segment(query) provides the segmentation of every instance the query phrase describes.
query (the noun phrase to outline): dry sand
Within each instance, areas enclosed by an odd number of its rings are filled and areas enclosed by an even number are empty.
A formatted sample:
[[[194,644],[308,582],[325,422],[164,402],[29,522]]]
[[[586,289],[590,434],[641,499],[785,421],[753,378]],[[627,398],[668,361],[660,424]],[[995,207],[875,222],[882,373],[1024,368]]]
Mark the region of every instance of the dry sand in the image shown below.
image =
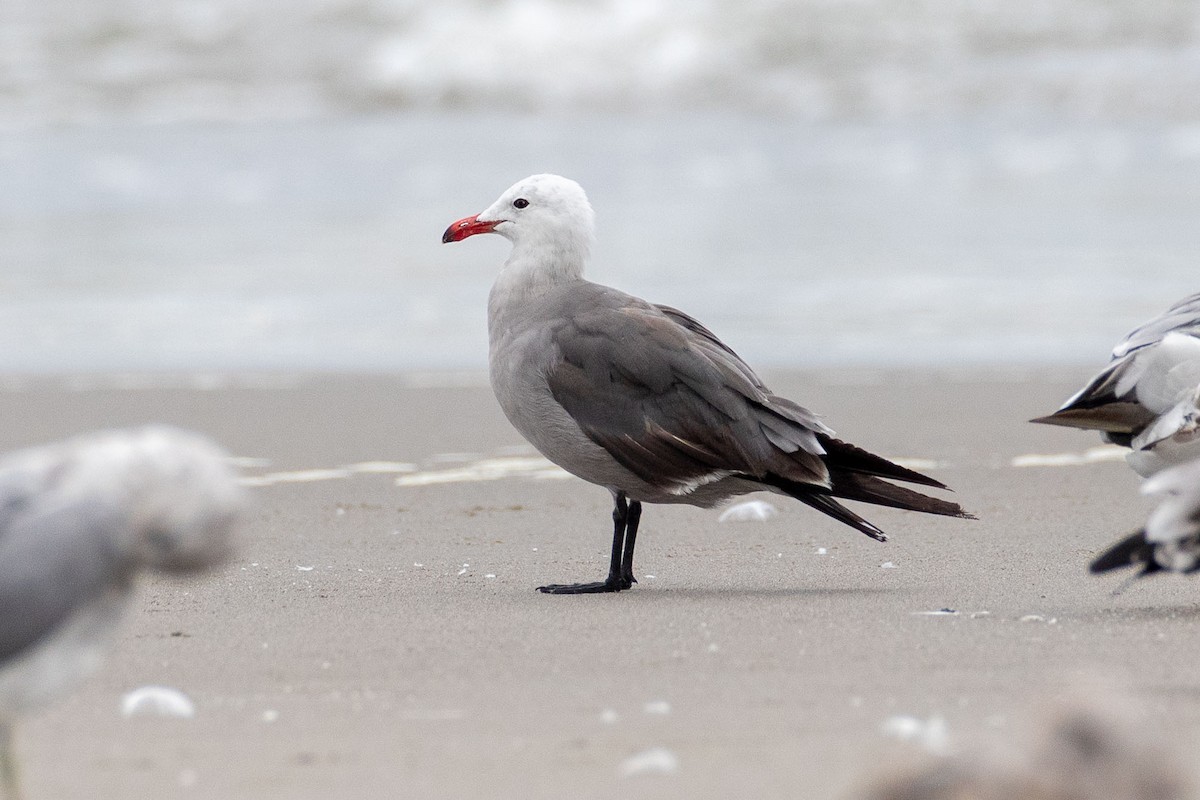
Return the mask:
[[[818,410],[843,437],[888,456],[924,458],[980,521],[968,523],[878,508],[867,515],[893,536],[878,544],[795,503],[770,497],[781,513],[764,523],[718,523],[716,512],[650,505],[643,518],[633,591],[612,595],[553,598],[533,591],[538,583],[602,578],[610,535],[608,494],[576,480],[517,478],[398,487],[392,473],[332,473],[251,489],[256,502],[239,559],[205,581],[149,580],[107,666],[76,693],[22,725],[17,738],[29,798],[610,798],[839,797],[914,747],[895,743],[880,730],[894,715],[943,718],[950,745],[1018,733],[1028,708],[1068,686],[1104,675],[1154,718],[1163,734],[1193,745],[1200,718],[1197,582],[1177,577],[1143,581],[1114,597],[1119,579],[1086,575],[1088,557],[1141,522],[1148,507],[1124,463],[1014,468],[1012,459],[1030,453],[1081,453],[1099,443],[1094,435],[1023,423],[1054,408],[1087,375],[1086,368],[1056,371],[783,374],[771,376],[774,389]],[[181,382],[9,380],[0,395],[6,449],[91,429],[160,419],[207,431],[244,458],[250,476],[382,461],[446,470],[521,445],[484,386],[421,389],[405,377],[236,378],[199,389]],[[195,719],[121,718],[121,693],[147,683],[178,687],[196,702]]]

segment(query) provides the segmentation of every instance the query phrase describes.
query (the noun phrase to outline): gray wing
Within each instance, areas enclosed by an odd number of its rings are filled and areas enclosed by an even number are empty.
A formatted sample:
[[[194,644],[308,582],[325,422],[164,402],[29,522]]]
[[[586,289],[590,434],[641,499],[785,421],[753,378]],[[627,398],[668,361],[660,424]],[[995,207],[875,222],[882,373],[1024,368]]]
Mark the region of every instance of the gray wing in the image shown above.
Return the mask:
[[[1168,333],[1177,332],[1200,338],[1200,292],[1178,302],[1161,315],[1147,322],[1130,332],[1113,350],[1113,360],[1121,359],[1135,351],[1160,342]]]
[[[774,472],[799,482],[828,486],[828,475],[817,434],[832,434],[810,411],[770,394],[748,366],[698,322],[676,310],[660,308],[630,299],[622,305],[599,304],[563,317],[552,336],[561,357],[546,374],[551,393],[591,440],[607,450],[618,462],[649,484],[675,492],[730,472],[759,476]]]
[[[1102,431],[1110,441],[1127,446],[1136,434],[1154,421],[1158,413],[1139,402],[1137,388],[1144,369],[1144,357],[1170,334],[1176,333],[1200,339],[1200,293],[1182,299],[1161,315],[1145,323],[1129,333],[1114,349],[1110,363],[1051,415],[1034,419],[1035,422]]]
[[[709,329],[693,317],[673,307],[655,303],[654,307],[669,319],[693,334],[692,343],[710,353],[718,359],[728,361],[730,366],[738,370],[744,378],[762,392],[768,391],[762,381],[744,361]]]
[[[666,317],[691,333],[690,344],[701,349],[714,363],[719,363],[723,368],[736,370],[746,381],[753,385],[757,393],[755,399],[764,394],[773,413],[782,415],[791,421],[817,433],[819,439],[823,436],[832,436],[834,432],[821,421],[820,416],[786,398],[773,394],[763,383],[759,377],[740,357],[705,326],[694,318],[679,310],[665,305],[654,305]]]
[[[551,317],[551,338],[558,355],[545,373],[550,392],[585,434],[643,482],[681,496],[701,485],[733,475],[785,493],[876,539],[887,538],[878,528],[837,502],[834,497],[970,519],[958,505],[887,483],[886,478],[943,488],[942,483],[839,440],[809,410],[769,392],[747,364],[702,325],[676,309],[654,306],[618,293],[580,292],[572,302],[571,311]]]
[[[111,507],[93,500],[80,500],[61,505],[53,494],[9,488],[0,490],[0,664],[16,656],[51,633],[81,605],[99,596],[111,585],[127,577],[115,547],[121,519]]]

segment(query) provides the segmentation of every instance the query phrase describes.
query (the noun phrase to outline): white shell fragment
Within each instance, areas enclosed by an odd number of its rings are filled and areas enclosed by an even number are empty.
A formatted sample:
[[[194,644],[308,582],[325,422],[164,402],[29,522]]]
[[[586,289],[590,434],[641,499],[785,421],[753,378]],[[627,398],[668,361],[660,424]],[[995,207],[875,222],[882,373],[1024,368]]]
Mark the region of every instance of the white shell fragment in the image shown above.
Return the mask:
[[[644,714],[665,715],[670,713],[671,708],[670,703],[664,700],[656,700],[646,702],[643,707]]]
[[[193,718],[195,714],[195,707],[192,701],[181,691],[170,687],[149,685],[138,688],[123,695],[121,702],[121,713],[126,718],[138,715],[148,715],[178,718]]]
[[[673,774],[678,771],[678,759],[674,753],[664,748],[654,748],[636,754],[624,760],[619,767],[619,774],[623,777],[631,777],[656,774],[663,775]]]
[[[910,715],[895,715],[883,721],[880,731],[883,735],[915,744],[930,752],[937,754],[946,752],[948,748],[948,735],[945,720],[939,715],[933,715],[927,721]]]
[[[768,502],[757,500],[753,500],[734,504],[721,513],[718,519],[719,523],[732,522],[745,522],[764,521],[779,514],[777,508]]]

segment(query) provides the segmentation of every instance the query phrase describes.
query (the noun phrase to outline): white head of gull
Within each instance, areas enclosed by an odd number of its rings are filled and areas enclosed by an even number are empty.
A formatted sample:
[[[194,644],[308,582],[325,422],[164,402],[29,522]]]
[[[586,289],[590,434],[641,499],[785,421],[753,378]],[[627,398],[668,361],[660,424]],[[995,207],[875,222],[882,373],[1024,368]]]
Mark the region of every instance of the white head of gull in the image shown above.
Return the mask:
[[[764,490],[789,495],[876,539],[885,540],[884,532],[837,501],[841,498],[955,517],[971,517],[956,504],[893,485],[886,478],[945,489],[941,483],[841,441],[810,411],[770,392],[750,367],[701,323],[673,307],[656,305],[583,278],[593,239],[594,215],[583,189],[574,180],[542,173],[517,182],[484,211],[451,224],[442,242],[456,242],[481,233],[497,233],[514,244],[489,297],[490,376],[495,395],[509,420],[545,457],[578,477],[608,489],[614,498],[614,531],[608,577],[600,582],[539,586],[544,593],[565,594],[621,591],[635,583],[632,563],[642,503],[682,503],[708,508],[743,494]]]
[[[443,243],[456,242],[479,233],[496,233],[509,240],[514,246],[497,280],[494,292],[502,297],[504,306],[518,304],[522,298],[562,282],[581,280],[594,242],[594,212],[582,188],[575,182],[553,175],[534,175],[512,186],[483,212],[456,222],[443,235]]]

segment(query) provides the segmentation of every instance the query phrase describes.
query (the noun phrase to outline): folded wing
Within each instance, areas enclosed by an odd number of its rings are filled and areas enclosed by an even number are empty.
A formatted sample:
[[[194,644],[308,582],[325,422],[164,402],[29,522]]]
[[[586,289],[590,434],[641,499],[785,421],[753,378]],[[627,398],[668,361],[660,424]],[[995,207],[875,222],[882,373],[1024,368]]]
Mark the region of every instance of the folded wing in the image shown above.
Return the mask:
[[[756,481],[789,494],[879,539],[883,533],[835,502],[834,497],[956,516],[968,516],[956,505],[886,483],[881,477],[944,488],[941,483],[842,441],[808,409],[771,393],[750,367],[700,323],[678,310],[631,301],[618,306],[598,305],[567,316],[553,338],[562,358],[546,374],[551,392],[589,438],[640,479],[664,491],[685,495],[699,486],[731,476]]]

